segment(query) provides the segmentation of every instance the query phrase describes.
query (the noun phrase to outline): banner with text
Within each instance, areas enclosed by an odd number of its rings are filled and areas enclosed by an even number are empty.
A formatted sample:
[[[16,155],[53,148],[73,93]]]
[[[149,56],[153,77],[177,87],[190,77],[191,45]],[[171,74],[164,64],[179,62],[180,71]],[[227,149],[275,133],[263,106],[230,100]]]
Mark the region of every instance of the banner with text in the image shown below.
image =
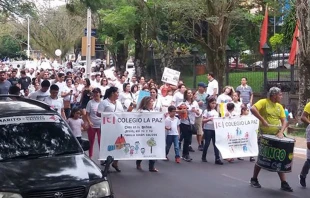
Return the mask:
[[[165,67],[164,70],[162,77],[162,82],[169,83],[169,84],[177,86],[178,84],[181,72],[176,70],[175,70]]]
[[[105,160],[109,155],[113,156],[115,160],[136,160],[159,159],[166,159],[165,150],[165,134],[164,117],[163,113],[157,112],[125,112],[121,113],[113,112],[103,112],[101,120],[101,134],[100,151],[99,160]]]
[[[216,141],[216,145],[221,153],[223,159],[242,157],[250,157],[258,155],[258,151],[257,134],[259,125],[259,121],[256,117],[252,116],[241,116],[243,117],[227,118],[218,118],[213,120],[214,122]]]

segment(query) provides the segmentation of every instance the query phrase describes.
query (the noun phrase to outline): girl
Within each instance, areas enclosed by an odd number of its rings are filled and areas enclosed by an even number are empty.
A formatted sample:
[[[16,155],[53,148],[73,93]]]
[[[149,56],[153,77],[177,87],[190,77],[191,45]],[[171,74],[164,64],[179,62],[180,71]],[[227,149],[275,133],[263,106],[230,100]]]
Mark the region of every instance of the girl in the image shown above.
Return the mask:
[[[107,78],[104,78],[104,76],[101,80],[100,86],[101,85],[100,87],[102,95],[105,95],[106,90],[109,88],[108,83],[109,83]]]
[[[84,87],[81,94],[80,106],[82,110],[82,114],[84,122],[88,121],[86,119],[86,107],[91,98],[91,91],[92,89],[90,84],[90,80],[87,78],[85,78],[84,83]]]
[[[242,102],[240,102],[240,93],[241,92],[237,91],[233,93],[232,102],[235,106],[233,114],[234,113],[236,115],[240,115],[241,113],[241,108]]]
[[[241,112],[241,116],[248,116],[249,114],[249,110],[247,106],[243,105],[242,104]],[[255,158],[254,157],[250,157],[250,162],[254,162],[255,160]],[[239,159],[238,157],[239,161],[240,159],[244,160],[241,158]]]
[[[212,96],[207,99],[207,109],[204,111],[203,116],[203,120],[202,120],[204,127],[204,136],[205,142],[203,150],[202,159],[203,162],[207,162],[207,161],[206,157],[208,148],[210,144],[211,139],[213,144],[214,149],[215,159],[215,164],[219,165],[223,165],[223,163],[220,159],[219,151],[215,144],[216,141],[215,136],[215,131],[213,121],[214,118],[218,118],[219,116],[219,114],[216,109],[217,107],[216,99]]]
[[[218,108],[218,112],[220,113],[221,117],[225,117],[226,109],[225,107],[227,103],[228,103],[232,102],[232,95],[234,91],[233,87],[229,86],[225,86],[223,90],[223,93],[218,96],[217,100]]]
[[[73,108],[71,112],[70,118],[67,121],[68,124],[72,130],[73,135],[76,137],[80,144],[81,144],[82,132],[82,128],[84,131],[84,121],[80,118],[81,114],[81,110],[78,108]]]
[[[138,111],[143,112],[153,112],[152,107],[153,109],[154,101],[151,96],[147,96],[142,99],[138,108]],[[158,170],[154,167],[155,163],[155,160],[149,160],[149,171],[152,172],[158,172]],[[136,163],[136,167],[138,170],[142,170],[141,165],[142,160],[137,160]]]

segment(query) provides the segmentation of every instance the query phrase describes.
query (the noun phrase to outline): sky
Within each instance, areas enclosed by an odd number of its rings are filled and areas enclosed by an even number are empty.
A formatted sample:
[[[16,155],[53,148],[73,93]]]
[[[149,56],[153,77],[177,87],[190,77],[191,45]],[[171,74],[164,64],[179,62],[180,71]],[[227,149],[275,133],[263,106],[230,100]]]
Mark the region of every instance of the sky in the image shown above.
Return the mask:
[[[63,5],[65,5],[67,0],[32,0],[36,5],[38,8],[43,7],[48,8],[50,6],[52,8]]]

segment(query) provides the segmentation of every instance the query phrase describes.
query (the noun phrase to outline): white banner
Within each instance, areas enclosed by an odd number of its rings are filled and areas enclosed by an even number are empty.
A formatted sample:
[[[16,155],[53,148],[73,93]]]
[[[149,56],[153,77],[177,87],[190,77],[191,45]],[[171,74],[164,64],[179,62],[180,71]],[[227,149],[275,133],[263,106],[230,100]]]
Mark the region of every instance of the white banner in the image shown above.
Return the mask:
[[[219,150],[221,154],[223,159],[243,157],[250,157],[258,155],[258,151],[257,134],[259,125],[259,121],[256,117],[252,116],[245,116],[239,117],[240,116],[232,118],[220,118],[214,119],[214,123],[216,140],[216,145]]]
[[[180,76],[180,72],[169,68],[165,67],[164,70],[162,77],[162,82],[168,83],[176,86],[178,85],[178,83]]]
[[[101,134],[100,151],[99,159],[102,160],[106,159],[109,155],[114,157],[115,160],[136,160],[159,159],[166,159],[165,150],[165,132],[164,117],[163,113],[157,112],[143,113],[137,112],[126,112],[122,113],[110,112],[106,112],[102,114]]]

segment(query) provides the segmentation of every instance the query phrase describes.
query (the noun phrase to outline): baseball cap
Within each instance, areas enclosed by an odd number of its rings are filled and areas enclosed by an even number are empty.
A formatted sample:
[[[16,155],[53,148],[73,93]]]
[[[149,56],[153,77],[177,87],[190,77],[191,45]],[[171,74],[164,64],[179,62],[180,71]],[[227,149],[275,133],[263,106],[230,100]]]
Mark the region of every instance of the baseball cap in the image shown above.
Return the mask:
[[[198,85],[198,87],[201,87],[206,88],[206,84],[203,82],[199,82]]]

